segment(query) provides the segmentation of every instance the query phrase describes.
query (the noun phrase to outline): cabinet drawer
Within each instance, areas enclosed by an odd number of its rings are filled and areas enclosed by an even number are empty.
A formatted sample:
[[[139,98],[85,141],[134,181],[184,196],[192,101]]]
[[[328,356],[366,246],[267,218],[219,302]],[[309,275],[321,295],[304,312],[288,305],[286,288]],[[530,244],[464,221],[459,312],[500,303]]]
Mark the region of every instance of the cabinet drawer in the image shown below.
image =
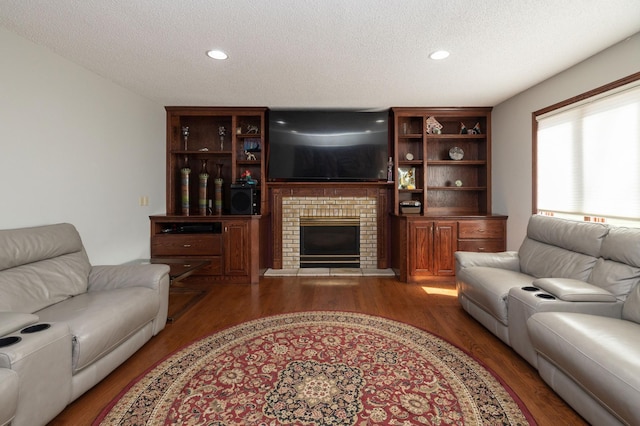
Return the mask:
[[[218,234],[191,234],[189,235],[156,235],[151,238],[151,252],[153,257],[164,256],[185,256],[208,255],[222,255],[222,236]]]
[[[505,250],[504,245],[504,240],[500,239],[496,240],[485,239],[487,240],[458,240],[458,251],[485,252],[500,252]]]
[[[504,222],[496,220],[470,220],[468,221],[460,221],[458,224],[458,237],[462,239],[471,239],[476,238],[489,239],[504,238]]]

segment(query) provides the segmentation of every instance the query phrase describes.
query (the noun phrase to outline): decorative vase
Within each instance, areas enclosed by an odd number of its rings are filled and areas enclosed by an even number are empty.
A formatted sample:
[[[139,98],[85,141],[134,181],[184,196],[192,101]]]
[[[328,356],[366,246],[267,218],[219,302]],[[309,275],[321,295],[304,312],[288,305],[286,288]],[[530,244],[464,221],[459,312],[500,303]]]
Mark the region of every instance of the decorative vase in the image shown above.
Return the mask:
[[[223,179],[219,178],[215,178],[217,179],[214,179],[214,193],[215,205],[214,203],[215,210],[215,214],[218,215],[222,215],[222,191]]]
[[[189,194],[189,177],[191,170],[189,167],[183,167],[181,170],[181,200],[182,214],[187,216],[190,214],[189,203],[190,205]]]
[[[222,215],[222,209],[223,205],[222,200],[222,188],[223,184],[222,171],[223,163],[216,163],[217,170],[216,177],[214,180],[214,207],[216,215]]]
[[[202,160],[202,167],[201,171],[199,175],[199,211],[200,215],[207,215],[207,189],[209,176],[207,168],[207,159]]]

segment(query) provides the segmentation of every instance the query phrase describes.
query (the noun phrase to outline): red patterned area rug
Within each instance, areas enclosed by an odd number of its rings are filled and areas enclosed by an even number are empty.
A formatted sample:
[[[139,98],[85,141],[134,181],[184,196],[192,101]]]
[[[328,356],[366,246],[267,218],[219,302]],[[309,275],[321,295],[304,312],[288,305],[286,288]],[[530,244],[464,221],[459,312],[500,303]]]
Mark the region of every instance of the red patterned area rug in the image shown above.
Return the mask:
[[[200,340],[173,354],[136,380],[101,413],[93,425],[346,425],[531,425],[535,423],[523,404],[490,372],[462,350],[427,332],[399,322],[363,314],[339,312],[306,312],[279,315],[243,323]]]

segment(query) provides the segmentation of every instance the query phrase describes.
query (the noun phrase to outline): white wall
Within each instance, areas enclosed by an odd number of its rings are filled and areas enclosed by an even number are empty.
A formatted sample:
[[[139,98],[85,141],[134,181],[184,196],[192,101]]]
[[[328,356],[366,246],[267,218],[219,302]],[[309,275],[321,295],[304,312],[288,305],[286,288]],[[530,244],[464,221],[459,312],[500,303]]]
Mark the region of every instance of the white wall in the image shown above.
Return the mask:
[[[538,110],[640,71],[640,33],[636,33],[633,37],[614,46],[506,101],[495,107],[492,114],[492,151],[493,213],[509,215],[507,249],[517,251],[525,235],[527,222],[532,212],[532,113]]]
[[[0,198],[0,230],[68,221],[77,227],[93,264],[119,263],[149,256],[149,215],[165,212],[165,116],[163,106],[147,100],[0,27]],[[139,196],[149,196],[149,207],[140,207]]]

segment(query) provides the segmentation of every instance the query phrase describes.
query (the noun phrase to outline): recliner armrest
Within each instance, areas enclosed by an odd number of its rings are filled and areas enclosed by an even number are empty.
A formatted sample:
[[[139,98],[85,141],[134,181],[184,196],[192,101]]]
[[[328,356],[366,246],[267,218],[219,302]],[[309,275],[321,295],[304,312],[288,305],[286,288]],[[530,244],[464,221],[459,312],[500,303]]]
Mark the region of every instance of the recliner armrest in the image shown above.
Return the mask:
[[[559,278],[541,278],[532,282],[532,285],[546,291],[561,300],[572,302],[616,302],[617,300],[615,296],[606,290],[594,285],[577,279]]]
[[[518,251],[510,251],[494,253],[480,252],[471,252],[459,251],[455,253],[456,265],[456,271],[466,268],[476,266],[491,267],[515,271],[516,272],[520,271]]]
[[[29,325],[36,323],[40,319],[37,315],[19,312],[8,312],[4,311],[0,313],[0,337],[17,331]]]
[[[169,266],[162,264],[136,264],[132,265],[103,265],[93,266],[90,272],[88,282],[88,291],[93,291],[106,290],[125,287],[140,286],[156,289],[160,286],[163,279],[168,279]]]

